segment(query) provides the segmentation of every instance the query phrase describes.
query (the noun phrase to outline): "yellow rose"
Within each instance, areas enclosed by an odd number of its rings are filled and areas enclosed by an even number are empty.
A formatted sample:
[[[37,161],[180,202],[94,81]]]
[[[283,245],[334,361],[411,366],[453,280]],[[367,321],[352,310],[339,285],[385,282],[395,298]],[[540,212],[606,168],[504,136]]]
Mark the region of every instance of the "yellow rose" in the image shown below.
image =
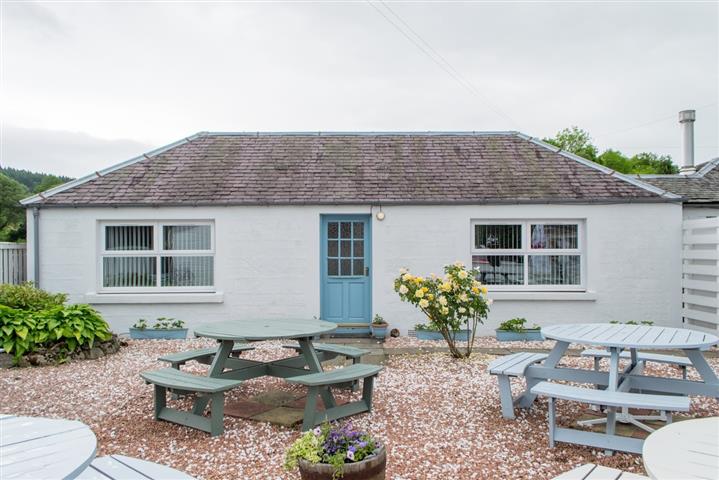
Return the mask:
[[[460,301],[465,302],[469,301],[468,300],[468,297],[466,293],[462,293],[459,297]]]
[[[429,301],[425,299],[421,299],[423,300],[420,300],[419,305],[421,308],[425,308],[428,307],[429,303]]]
[[[482,293],[486,295],[488,292],[488,290],[486,286],[482,286],[481,289]]]
[[[447,307],[443,307],[441,310],[441,313],[445,315],[447,315],[449,313],[449,309]]]
[[[406,281],[410,281],[414,278],[413,277],[410,273],[405,273],[402,277],[403,280]]]
[[[418,283],[422,283],[424,280],[424,278],[420,276],[416,277],[415,276],[415,281]]]
[[[457,262],[454,262],[454,266],[460,268],[464,267],[464,266],[463,262],[459,261],[455,261]]]
[[[462,270],[458,273],[458,277],[461,279],[465,279],[469,276],[468,275],[467,271],[463,270]]]
[[[427,287],[422,287],[422,289],[426,294],[429,290],[429,288]]]
[[[441,295],[438,299],[439,302],[442,306],[446,306],[447,305],[447,301],[446,297],[442,296]]]
[[[403,285],[401,285],[399,289],[399,293],[401,294],[405,294],[409,291],[408,290],[407,286]]]
[[[459,313],[464,313],[466,312],[466,308],[465,307],[461,307],[458,309]]]
[[[434,295],[432,294],[428,294],[427,297],[429,301],[434,300]]]
[[[477,288],[481,287],[481,283],[478,281],[477,280],[473,280],[472,282],[472,286]]]
[[[418,289],[415,293],[415,297],[420,298],[424,297],[424,291],[422,289]]]
[[[471,290],[474,294],[478,294],[480,291],[480,289],[478,287],[474,286],[471,289]]]
[[[440,287],[441,290],[445,292],[448,292],[452,290],[452,284],[448,282],[444,282]]]

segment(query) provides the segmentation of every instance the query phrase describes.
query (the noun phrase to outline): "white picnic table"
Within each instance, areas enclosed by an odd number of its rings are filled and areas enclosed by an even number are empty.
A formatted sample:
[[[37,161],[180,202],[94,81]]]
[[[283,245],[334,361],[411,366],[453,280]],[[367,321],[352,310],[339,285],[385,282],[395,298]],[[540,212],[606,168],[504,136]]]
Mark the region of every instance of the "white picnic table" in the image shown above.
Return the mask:
[[[659,480],[680,479],[684,480],[703,479],[719,479],[719,417],[711,417],[681,421],[661,428],[653,433],[645,440],[642,453],[645,469],[652,479]]]
[[[88,467],[95,457],[96,451],[96,437],[89,427],[82,422],[69,420],[5,415],[0,415],[0,472],[3,480],[20,479],[74,479]]]
[[[703,356],[702,350],[719,343],[719,336],[686,329],[645,325],[596,324],[570,324],[549,326],[542,329],[545,338],[557,341],[546,360],[528,367],[525,372],[527,383],[526,389],[519,401],[520,407],[529,408],[537,397],[529,391],[543,380],[560,380],[605,386],[607,391],[628,392],[633,390],[666,394],[697,395],[719,398],[719,378]],[[637,352],[647,350],[682,350],[701,377],[700,381],[644,375],[644,362],[637,359]],[[610,363],[608,372],[556,367],[571,344],[593,345],[605,347],[610,353]],[[617,413],[614,408],[607,408],[607,435],[614,435]],[[630,352],[629,365],[622,370],[619,363],[620,355],[625,348]],[[626,420],[630,418],[626,409],[620,415],[619,420]],[[616,442],[628,443],[632,441],[614,436]]]

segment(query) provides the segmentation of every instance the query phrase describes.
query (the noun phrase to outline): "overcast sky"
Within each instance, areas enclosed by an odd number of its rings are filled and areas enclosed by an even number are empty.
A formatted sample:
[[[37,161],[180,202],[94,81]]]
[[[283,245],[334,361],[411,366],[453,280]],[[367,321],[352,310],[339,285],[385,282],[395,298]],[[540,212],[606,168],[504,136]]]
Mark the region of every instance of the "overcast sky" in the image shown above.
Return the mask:
[[[591,132],[600,149],[612,147],[631,154],[646,150],[671,155],[678,161],[680,140],[677,111],[697,108],[696,137],[697,163],[719,156],[719,10],[717,2],[487,3],[357,3],[123,2],[12,2],[1,0],[0,157],[1,165],[79,177],[199,131],[315,131],[518,130],[536,137],[550,136],[563,127],[577,125]]]

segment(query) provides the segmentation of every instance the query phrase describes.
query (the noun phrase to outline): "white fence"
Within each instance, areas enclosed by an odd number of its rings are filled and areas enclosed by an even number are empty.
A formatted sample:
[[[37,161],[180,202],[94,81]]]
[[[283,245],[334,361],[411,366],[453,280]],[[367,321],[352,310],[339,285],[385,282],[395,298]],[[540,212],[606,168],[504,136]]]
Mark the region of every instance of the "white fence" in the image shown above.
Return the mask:
[[[26,244],[6,242],[0,242],[0,283],[10,283],[17,284],[26,281]]]
[[[704,218],[700,219],[684,220],[683,225],[682,275],[683,297],[683,318],[688,327],[699,329],[714,333],[719,333],[719,218]]]

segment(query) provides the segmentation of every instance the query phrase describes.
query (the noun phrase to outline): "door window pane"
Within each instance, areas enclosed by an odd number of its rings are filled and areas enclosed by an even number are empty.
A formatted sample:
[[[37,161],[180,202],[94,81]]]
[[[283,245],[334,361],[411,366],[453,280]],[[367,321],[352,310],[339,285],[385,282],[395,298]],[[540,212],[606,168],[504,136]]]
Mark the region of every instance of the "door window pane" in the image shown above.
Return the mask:
[[[351,260],[349,259],[342,259],[340,262],[341,272],[340,270],[340,275],[343,276],[350,276],[352,275],[351,268]]]
[[[578,224],[569,225],[533,224],[531,227],[531,249],[578,249]]]
[[[580,260],[580,255],[529,255],[529,285],[578,285],[581,283]]]
[[[328,225],[328,238],[337,238],[338,236],[339,227],[337,222],[329,222]]]
[[[337,257],[338,255],[338,241],[334,240],[329,240],[328,243],[328,256],[331,257]]]
[[[341,257],[350,257],[351,255],[351,243],[353,243],[349,240],[345,240],[347,241],[341,241],[341,245],[340,254]]]
[[[354,222],[353,227],[353,238],[358,239],[363,239],[364,237],[364,223],[362,222]]]
[[[209,256],[163,256],[161,259],[161,286],[179,287],[194,286],[209,286],[213,285],[214,270],[213,257]]]
[[[475,249],[522,249],[522,225],[506,225],[502,224],[492,225],[479,224],[475,226]]]
[[[479,280],[483,283],[490,285],[520,285],[524,284],[524,255],[473,255],[472,260],[473,268],[478,268],[480,271]]]
[[[339,270],[338,266],[339,262],[337,259],[329,259],[327,260],[328,270],[328,275],[331,276],[338,276],[339,274]]]
[[[347,239],[351,238],[351,222],[341,222],[340,227],[340,234],[341,238],[347,238]]]
[[[156,286],[156,257],[141,257],[124,256],[120,257],[103,257],[103,287],[152,287]]]
[[[355,240],[353,244],[353,256],[356,257],[364,257],[364,244],[363,240]]]
[[[163,249],[168,250],[211,250],[211,229],[210,225],[168,225],[163,227]]]
[[[153,250],[154,237],[153,232],[153,226],[147,225],[128,225],[124,226],[105,226],[105,251],[132,251]]]
[[[358,276],[364,276],[365,274],[364,259],[356,259],[354,260],[353,261],[353,275]]]

